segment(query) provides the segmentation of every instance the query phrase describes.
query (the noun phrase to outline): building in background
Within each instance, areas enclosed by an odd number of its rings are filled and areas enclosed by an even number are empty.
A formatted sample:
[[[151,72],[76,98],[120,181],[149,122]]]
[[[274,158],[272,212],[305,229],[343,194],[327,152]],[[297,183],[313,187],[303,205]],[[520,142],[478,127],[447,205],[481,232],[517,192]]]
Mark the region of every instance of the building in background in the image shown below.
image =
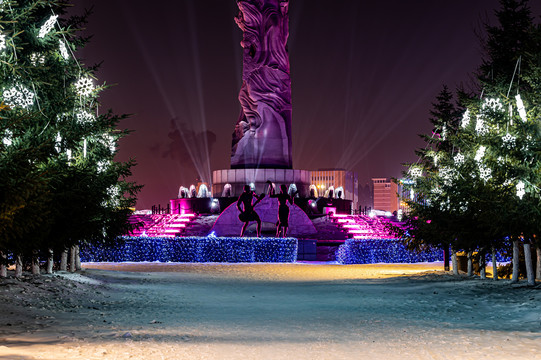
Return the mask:
[[[352,209],[358,209],[359,204],[358,185],[358,181],[357,174],[351,171],[347,171],[343,169],[318,169],[320,170],[311,171],[311,178],[310,195],[316,197],[329,197],[332,190],[333,195],[332,197],[337,198],[341,197],[342,199],[352,201]]]
[[[398,212],[399,206],[398,188],[397,184],[393,182],[388,178],[373,178],[373,200],[374,210],[380,210],[393,213]]]

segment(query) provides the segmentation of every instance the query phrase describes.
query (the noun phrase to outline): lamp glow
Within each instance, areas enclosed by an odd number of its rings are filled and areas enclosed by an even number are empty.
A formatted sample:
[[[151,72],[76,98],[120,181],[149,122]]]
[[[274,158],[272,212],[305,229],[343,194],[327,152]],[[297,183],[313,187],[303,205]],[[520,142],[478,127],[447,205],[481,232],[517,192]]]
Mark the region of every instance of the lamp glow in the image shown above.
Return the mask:
[[[39,31],[38,37],[40,38],[44,38],[51,30],[53,28],[56,21],[58,17],[57,15],[52,15],[41,27]]]

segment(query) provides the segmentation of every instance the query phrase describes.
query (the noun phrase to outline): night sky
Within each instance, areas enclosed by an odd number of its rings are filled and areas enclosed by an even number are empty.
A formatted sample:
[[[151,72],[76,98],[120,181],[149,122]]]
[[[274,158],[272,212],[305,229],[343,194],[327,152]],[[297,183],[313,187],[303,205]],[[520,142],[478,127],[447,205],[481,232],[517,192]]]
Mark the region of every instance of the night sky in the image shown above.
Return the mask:
[[[295,169],[343,168],[357,172],[361,186],[374,177],[399,177],[403,168],[402,163],[415,161],[414,150],[424,145],[417,134],[430,132],[429,111],[444,83],[454,90],[457,86],[472,87],[471,75],[480,63],[482,52],[478,36],[484,20],[494,22],[494,11],[499,5],[497,0],[410,1],[398,0],[377,1],[357,0],[290,0],[290,26],[289,49],[292,81],[293,129],[293,165]],[[230,168],[231,135],[240,112],[237,96],[241,85],[242,51],[240,44],[242,33],[233,20],[238,12],[235,0],[180,0],[155,2],[136,0],[79,0],[74,11],[95,6],[85,33],[94,35],[90,44],[77,54],[87,66],[103,61],[98,81],[116,85],[101,94],[102,111],[111,107],[116,113],[134,114],[119,126],[134,131],[120,142],[117,160],[137,159],[132,180],[145,185],[136,208],[144,209],[176,197],[180,185],[189,187],[198,177],[209,182],[211,170]],[[537,19],[541,13],[541,1],[532,1],[531,7]],[[203,147],[203,137],[208,139],[209,149]]]

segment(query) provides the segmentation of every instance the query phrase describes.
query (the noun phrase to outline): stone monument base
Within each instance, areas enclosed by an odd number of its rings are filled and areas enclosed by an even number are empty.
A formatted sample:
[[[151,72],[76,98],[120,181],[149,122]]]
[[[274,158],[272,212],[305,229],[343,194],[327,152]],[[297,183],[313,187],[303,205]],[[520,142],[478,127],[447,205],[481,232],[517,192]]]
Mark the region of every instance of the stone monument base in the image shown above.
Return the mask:
[[[246,169],[234,169],[214,170],[212,174],[212,193],[214,197],[238,197],[243,191],[244,185],[251,185],[257,194],[266,193],[268,189],[268,185],[267,181],[271,181],[275,186],[276,193],[278,193],[281,184],[285,184],[289,188],[290,184],[295,184],[300,197],[309,197],[310,178],[311,172],[307,170],[279,169],[268,168],[262,169],[248,168]]]
[[[217,236],[239,236],[243,224],[238,218],[239,212],[235,202],[225,209],[220,215],[216,221],[212,229]],[[289,218],[289,226],[287,235],[295,237],[308,237],[313,235],[317,232],[312,222],[301,208],[294,204],[289,206],[290,211]],[[263,224],[267,224],[273,227],[275,232],[278,216],[278,208],[279,206],[277,198],[271,198],[266,196],[260,203],[256,205],[255,210],[258,214]],[[255,222],[250,223],[255,225]]]

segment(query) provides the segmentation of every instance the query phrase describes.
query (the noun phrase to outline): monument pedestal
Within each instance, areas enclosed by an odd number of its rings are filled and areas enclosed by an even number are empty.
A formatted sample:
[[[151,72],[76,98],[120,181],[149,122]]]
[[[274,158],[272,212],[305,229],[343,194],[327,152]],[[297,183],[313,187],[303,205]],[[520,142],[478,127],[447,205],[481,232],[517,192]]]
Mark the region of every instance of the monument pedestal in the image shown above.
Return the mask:
[[[275,186],[275,190],[278,194],[281,183],[288,187],[292,184],[296,185],[300,197],[309,197],[310,175],[310,171],[306,170],[284,169],[274,169],[270,168],[262,169],[248,168],[246,169],[234,169],[214,170],[212,174],[212,194],[216,197],[238,197],[243,191],[245,185],[254,185],[256,194],[265,193],[268,187],[267,181],[271,181]]]

